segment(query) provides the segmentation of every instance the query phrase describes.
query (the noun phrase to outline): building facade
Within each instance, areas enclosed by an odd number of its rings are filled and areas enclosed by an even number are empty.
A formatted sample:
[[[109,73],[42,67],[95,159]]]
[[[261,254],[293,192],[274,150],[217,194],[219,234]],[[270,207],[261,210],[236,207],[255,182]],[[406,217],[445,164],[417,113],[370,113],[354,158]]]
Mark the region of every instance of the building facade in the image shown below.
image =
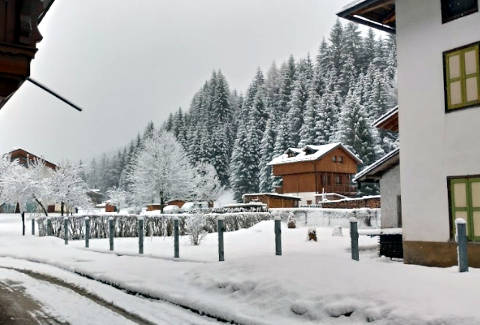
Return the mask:
[[[358,165],[362,163],[360,159],[340,143],[334,143],[320,146],[307,145],[303,148],[290,148],[283,155],[276,157],[268,164],[272,166],[272,171],[275,176],[282,177],[282,186],[277,189],[277,193],[300,197],[301,201],[300,204],[307,205],[314,204],[316,194],[325,193],[336,193],[348,196],[352,196],[356,195],[356,187],[352,182],[353,177],[356,173],[358,169]]]
[[[454,218],[462,218],[467,221],[469,262],[471,266],[480,267],[480,152],[476,132],[480,118],[480,15],[478,11],[478,0],[455,1],[451,0],[425,1],[411,0],[369,1],[357,2],[338,14],[343,17],[385,30],[389,29],[397,35],[398,67],[398,90],[401,154],[400,172],[402,200],[404,262],[409,263],[437,266],[450,266],[456,264],[456,252]]]
[[[268,208],[295,208],[299,207],[299,202],[301,198],[294,196],[280,194],[274,193],[251,193],[243,195],[243,203],[260,202],[266,204]]]

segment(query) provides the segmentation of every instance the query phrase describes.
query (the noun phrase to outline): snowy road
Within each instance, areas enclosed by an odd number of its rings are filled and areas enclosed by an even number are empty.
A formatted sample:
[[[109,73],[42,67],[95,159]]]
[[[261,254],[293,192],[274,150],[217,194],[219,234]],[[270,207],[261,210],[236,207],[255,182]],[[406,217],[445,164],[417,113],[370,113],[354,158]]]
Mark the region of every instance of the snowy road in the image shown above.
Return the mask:
[[[80,276],[71,274],[68,280],[61,279],[54,274],[61,275],[64,271],[34,263],[2,258],[0,262],[0,324],[174,324],[212,324],[216,321],[199,315],[192,312],[168,303],[130,295],[124,292],[88,279],[72,279]],[[91,292],[92,286],[102,294],[98,295]],[[34,271],[41,266],[42,272]]]

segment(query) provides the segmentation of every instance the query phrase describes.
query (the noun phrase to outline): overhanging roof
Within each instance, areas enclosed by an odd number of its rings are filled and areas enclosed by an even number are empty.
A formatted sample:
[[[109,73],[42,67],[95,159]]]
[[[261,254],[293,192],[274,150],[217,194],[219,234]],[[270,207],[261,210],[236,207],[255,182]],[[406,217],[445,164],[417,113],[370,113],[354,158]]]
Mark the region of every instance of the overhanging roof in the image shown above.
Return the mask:
[[[46,13],[47,13],[54,1],[55,0],[45,0],[43,1],[44,5],[44,9],[40,14],[38,18],[38,25],[42,21]]]
[[[397,148],[364,169],[355,176],[353,180],[354,182],[371,181],[378,181],[385,172],[392,168],[396,166],[400,163],[400,158],[399,154],[401,149]]]
[[[30,64],[37,51],[36,44],[41,41],[42,37],[37,27],[45,16],[47,12],[55,0],[14,0],[12,1],[3,1],[0,10],[1,24],[5,26],[0,27],[0,110],[30,75]]]
[[[398,106],[395,106],[395,107],[388,111],[383,115],[378,118],[373,124],[376,128],[380,128],[386,130],[394,132],[398,132],[399,128],[398,119]]]
[[[395,0],[357,0],[350,3],[343,8],[341,10],[337,15],[341,17],[357,23],[363,24],[376,29],[395,34],[396,30]]]
[[[285,153],[272,159],[268,164],[272,166],[277,165],[310,161],[314,161],[320,159],[333,150],[337,148],[341,148],[353,159],[359,164],[363,163],[361,159],[341,143],[337,142],[323,145],[307,145],[302,148],[291,148],[287,149]],[[289,156],[289,152],[297,154],[293,157]]]

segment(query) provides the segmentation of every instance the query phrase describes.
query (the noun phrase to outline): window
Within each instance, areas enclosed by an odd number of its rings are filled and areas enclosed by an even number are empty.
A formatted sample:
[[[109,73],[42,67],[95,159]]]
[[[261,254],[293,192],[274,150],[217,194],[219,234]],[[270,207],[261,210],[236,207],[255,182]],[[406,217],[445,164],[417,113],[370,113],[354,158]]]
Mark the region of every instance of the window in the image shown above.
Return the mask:
[[[470,178],[453,178],[449,179],[450,205],[450,213],[452,221],[452,239],[455,235],[455,218],[463,218],[467,223],[467,235],[469,240],[480,241],[480,178],[468,177]]]
[[[442,24],[462,17],[476,12],[478,11],[478,0],[441,0],[442,16]]]
[[[322,184],[323,186],[328,185],[330,185],[331,182],[330,175],[328,175],[324,174],[323,176],[322,174]]]
[[[341,163],[343,163],[343,156],[339,156],[338,158],[338,162]]]
[[[336,162],[337,161],[337,157],[335,156],[333,156],[332,159],[333,162]]]
[[[335,180],[335,181],[337,185],[342,184],[342,179],[341,175],[336,175]]]
[[[445,96],[446,113],[457,109],[480,105],[480,82],[479,53],[480,43],[474,43],[461,48],[450,51],[444,52],[444,68],[445,74],[444,78],[445,86]]]

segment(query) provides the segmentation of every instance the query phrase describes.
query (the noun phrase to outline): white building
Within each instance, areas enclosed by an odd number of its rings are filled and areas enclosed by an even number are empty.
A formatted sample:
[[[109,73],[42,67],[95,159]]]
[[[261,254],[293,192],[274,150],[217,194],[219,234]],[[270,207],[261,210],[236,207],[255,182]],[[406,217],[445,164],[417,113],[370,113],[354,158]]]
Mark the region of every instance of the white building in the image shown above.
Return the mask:
[[[480,15],[478,11],[478,0],[367,0],[355,2],[342,10],[339,16],[397,35],[399,114],[401,153],[400,177],[401,185],[404,259],[405,263],[444,266],[456,265],[456,246],[454,240],[454,219],[458,217],[467,219],[469,243],[469,261],[472,266],[480,266],[480,206],[480,150],[477,129],[480,119]]]

